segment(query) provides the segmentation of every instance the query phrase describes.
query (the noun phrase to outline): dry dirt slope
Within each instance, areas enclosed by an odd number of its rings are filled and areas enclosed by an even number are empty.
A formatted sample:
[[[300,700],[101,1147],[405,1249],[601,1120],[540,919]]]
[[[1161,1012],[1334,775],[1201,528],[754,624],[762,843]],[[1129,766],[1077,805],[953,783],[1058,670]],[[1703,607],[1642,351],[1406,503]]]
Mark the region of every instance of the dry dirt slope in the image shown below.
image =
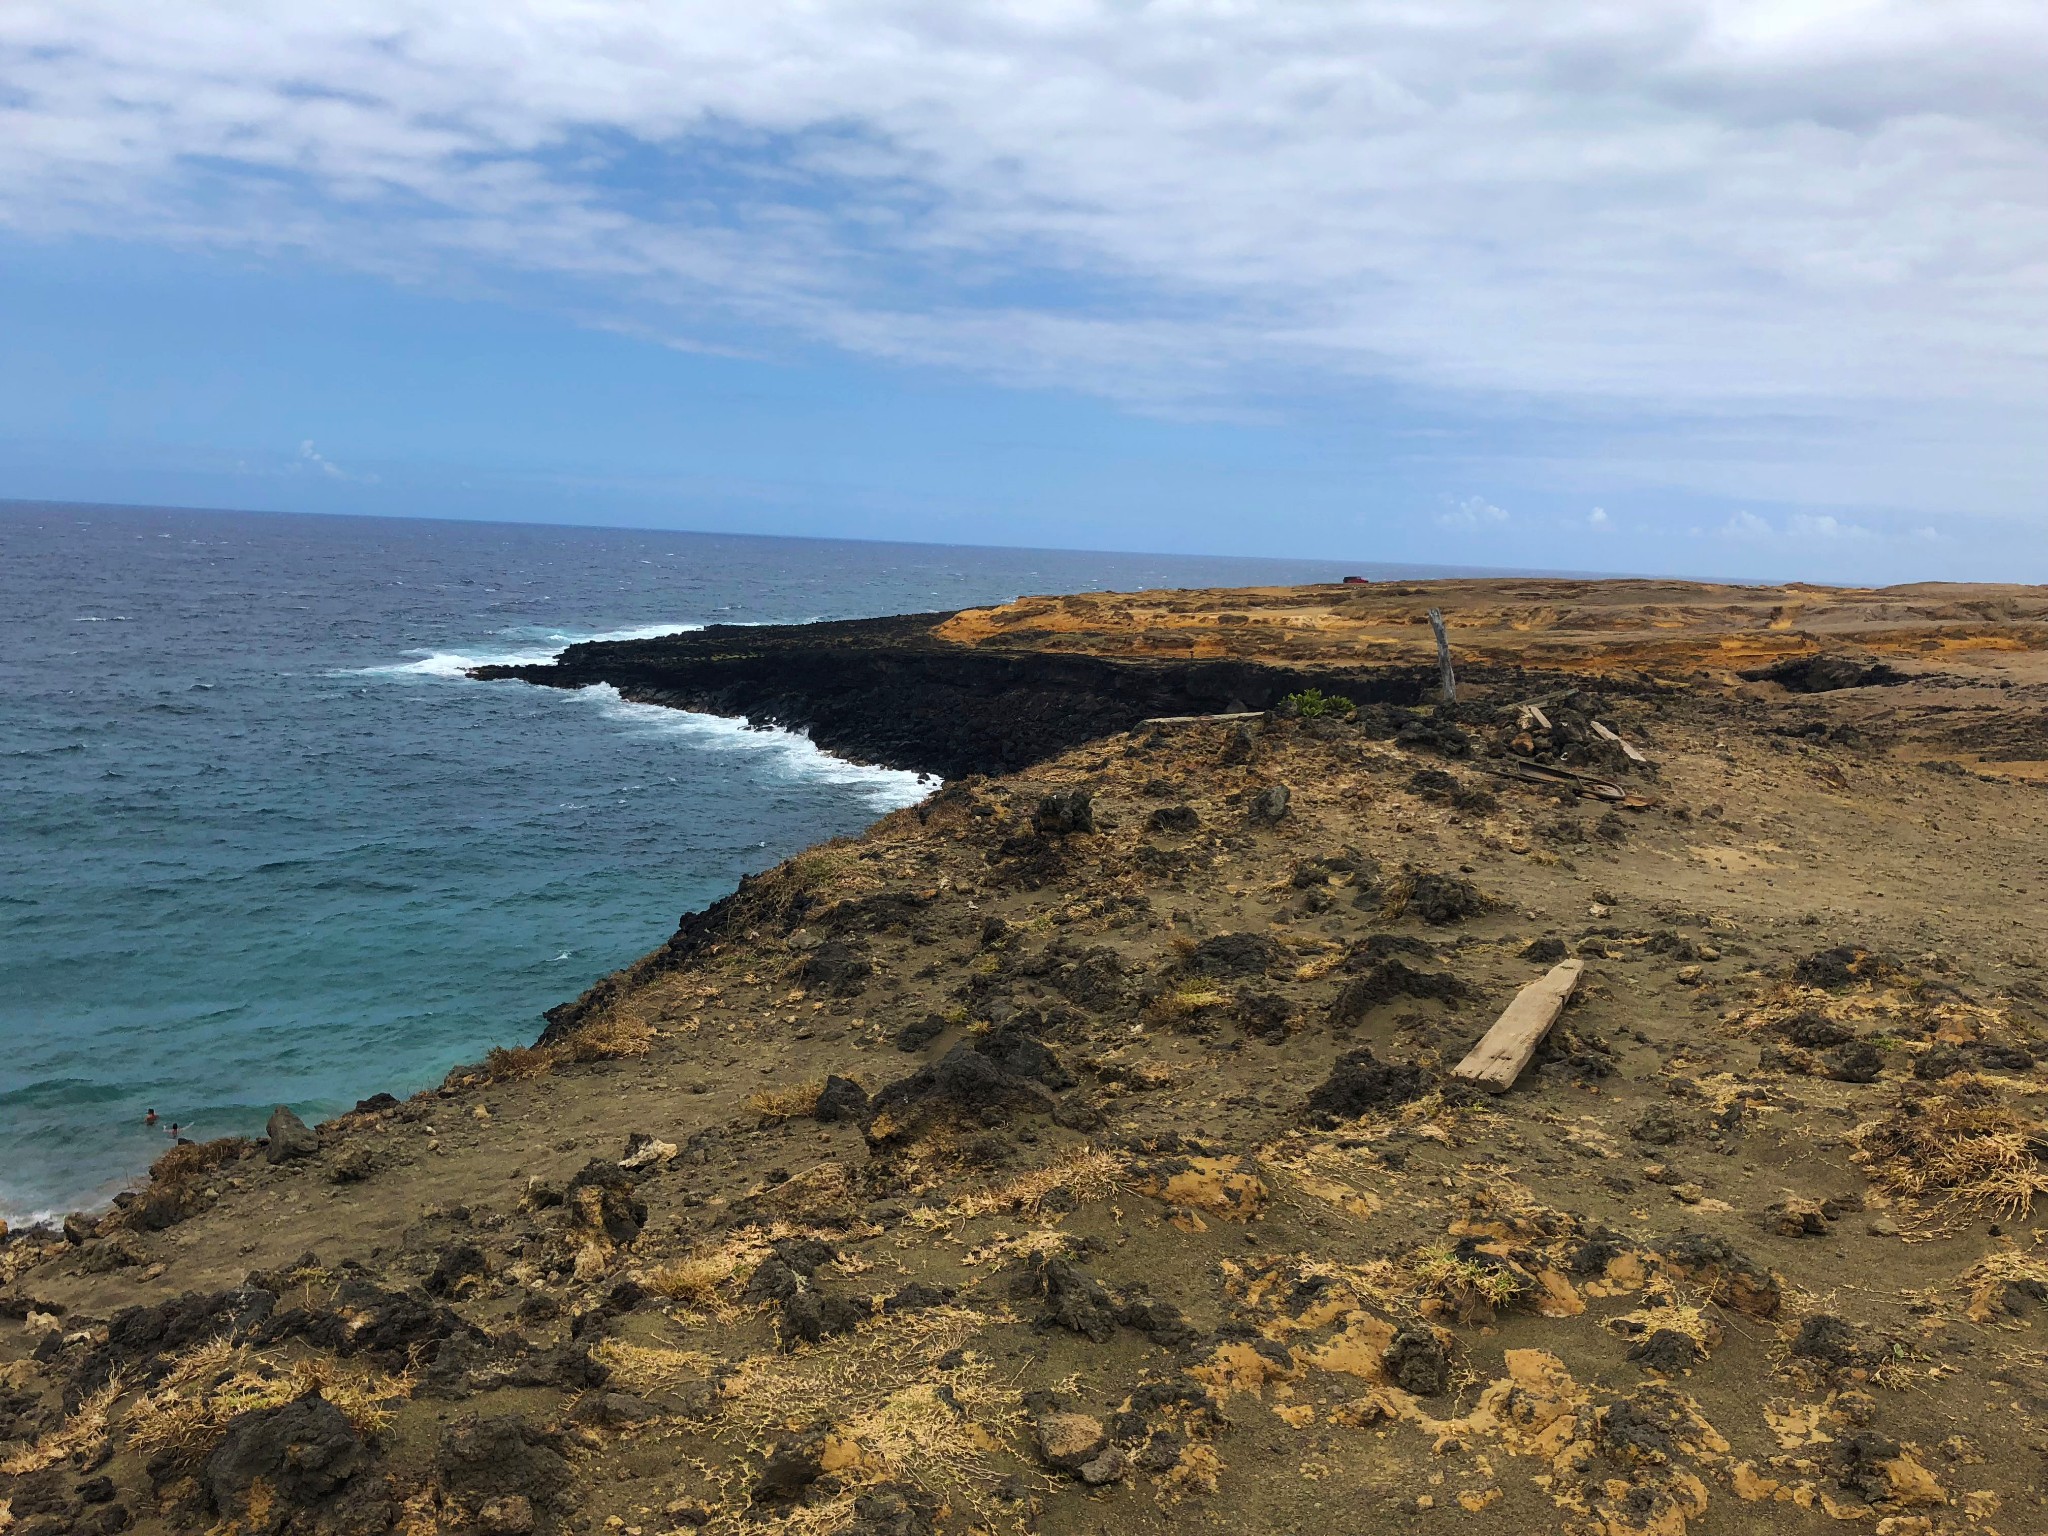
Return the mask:
[[[590,1000],[546,1048],[502,1054],[433,1095],[366,1106],[281,1163],[241,1145],[186,1148],[121,1212],[0,1249],[0,1493],[15,1531],[742,1531],[1743,1531],[2028,1532],[2047,1528],[2048,1378],[2041,1350],[2048,1267],[2033,1200],[2047,1185],[2038,955],[2048,843],[2039,789],[1956,766],[1949,702],[1980,723],[2023,715],[2026,686],[1941,677],[1794,699],[1774,687],[1553,700],[1547,732],[1499,705],[1140,730],[1006,780],[970,782],[762,877]],[[1543,1056],[1507,1096],[1469,1099],[1444,1076],[1517,987],[1569,952],[1589,976]],[[1517,758],[1566,762],[1620,781],[1635,809],[1488,773]],[[1597,717],[1653,758],[1635,770],[1587,732]]]

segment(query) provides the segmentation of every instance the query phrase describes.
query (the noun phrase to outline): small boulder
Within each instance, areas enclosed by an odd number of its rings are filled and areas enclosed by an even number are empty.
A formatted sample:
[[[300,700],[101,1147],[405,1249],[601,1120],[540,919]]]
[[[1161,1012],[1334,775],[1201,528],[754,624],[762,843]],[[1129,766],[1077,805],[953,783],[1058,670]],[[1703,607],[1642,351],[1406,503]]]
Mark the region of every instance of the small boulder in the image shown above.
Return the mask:
[[[869,1095],[858,1082],[850,1078],[834,1074],[826,1077],[813,1110],[814,1118],[821,1123],[858,1122],[866,1118],[869,1108]]]
[[[1034,810],[1032,823],[1034,831],[1044,838],[1093,833],[1096,829],[1090,792],[1076,789],[1056,792],[1042,797]]]
[[[1307,1110],[1311,1123],[1326,1129],[1371,1112],[1392,1109],[1421,1097],[1427,1086],[1427,1073],[1415,1063],[1381,1063],[1368,1047],[1361,1047],[1336,1060],[1328,1078],[1308,1095]]]
[[[1448,1353],[1433,1331],[1418,1323],[1400,1328],[1382,1354],[1382,1362],[1395,1385],[1416,1396],[1437,1396],[1448,1386],[1450,1365]]]
[[[318,1153],[320,1145],[318,1134],[286,1106],[279,1105],[274,1108],[266,1124],[267,1145],[265,1151],[266,1159],[272,1166]]]
[[[1078,1473],[1080,1480],[1089,1486],[1103,1486],[1123,1480],[1131,1472],[1131,1459],[1120,1447],[1110,1446],[1079,1468]]]
[[[1835,1081],[1858,1084],[1876,1083],[1882,1074],[1883,1055],[1875,1044],[1859,1040],[1838,1047],[1825,1053],[1826,1076]]]
[[[1273,784],[1259,791],[1252,799],[1248,808],[1250,817],[1255,821],[1271,824],[1279,822],[1287,816],[1291,798],[1291,790],[1286,784]]]
[[[1108,1436],[1102,1423],[1093,1417],[1076,1412],[1052,1411],[1038,1415],[1034,1423],[1034,1433],[1038,1452],[1043,1463],[1054,1469],[1078,1475],[1083,1467],[1095,1461],[1108,1447]]]
[[[277,1408],[249,1410],[230,1420],[219,1446],[205,1459],[199,1479],[215,1510],[225,1521],[241,1515],[255,1502],[278,1498],[291,1505],[307,1505],[327,1498],[364,1466],[368,1458],[361,1439],[342,1411],[315,1391]]]
[[[1797,1197],[1788,1197],[1767,1207],[1761,1216],[1764,1229],[1774,1235],[1784,1237],[1808,1237],[1825,1235],[1829,1230],[1828,1216],[1820,1203]]]
[[[1836,1315],[1820,1313],[1804,1319],[1790,1347],[1790,1355],[1837,1367],[1851,1367],[1862,1363],[1864,1355],[1855,1326]]]
[[[1184,804],[1155,808],[1148,817],[1145,826],[1148,832],[1174,834],[1188,834],[1199,830],[1201,823],[1200,816],[1192,807]]]

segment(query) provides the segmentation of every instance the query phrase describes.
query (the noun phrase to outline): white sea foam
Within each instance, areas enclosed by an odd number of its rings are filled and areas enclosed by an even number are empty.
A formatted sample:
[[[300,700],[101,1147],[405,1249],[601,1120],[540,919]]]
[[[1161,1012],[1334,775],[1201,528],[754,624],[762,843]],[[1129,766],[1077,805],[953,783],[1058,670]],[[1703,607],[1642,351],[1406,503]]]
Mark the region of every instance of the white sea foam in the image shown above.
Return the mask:
[[[756,755],[776,775],[789,781],[840,784],[854,788],[879,813],[915,803],[940,786],[936,777],[851,763],[819,748],[804,733],[751,727],[744,721],[624,700],[611,685],[595,685],[557,695],[596,706],[604,718],[635,731],[677,737],[692,747],[713,751],[741,751]],[[506,631],[505,638],[523,642],[517,649],[420,652],[414,660],[354,669],[338,675],[466,681],[470,669],[488,665],[546,665],[569,645],[589,641],[617,641],[653,638],[705,628],[700,624],[669,623],[594,633],[529,629]]]
[[[583,642],[641,640],[704,629],[700,624],[674,622],[601,632],[550,631],[533,628],[506,631],[506,638],[524,642],[516,647],[496,650],[417,652],[414,660],[345,670],[331,675],[433,678],[462,681],[471,669],[483,666],[545,665],[553,662],[566,647]]]
[[[741,720],[624,700],[612,686],[600,684],[579,690],[570,696],[594,704],[605,718],[635,731],[675,737],[700,750],[752,753],[776,774],[791,781],[842,784],[856,789],[876,810],[885,812],[914,804],[939,787],[940,781],[933,776],[851,763],[820,748],[803,732],[754,727]]]

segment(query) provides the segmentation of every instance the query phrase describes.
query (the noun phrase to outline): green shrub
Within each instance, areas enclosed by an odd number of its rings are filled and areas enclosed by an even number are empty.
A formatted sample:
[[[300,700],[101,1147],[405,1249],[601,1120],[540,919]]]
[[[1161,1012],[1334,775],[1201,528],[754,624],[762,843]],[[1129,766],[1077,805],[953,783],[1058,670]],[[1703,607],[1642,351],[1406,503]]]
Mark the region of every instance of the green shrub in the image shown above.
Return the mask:
[[[1352,700],[1340,695],[1325,695],[1317,688],[1309,688],[1287,696],[1282,702],[1283,706],[1291,706],[1296,714],[1304,718],[1346,714],[1355,708]]]

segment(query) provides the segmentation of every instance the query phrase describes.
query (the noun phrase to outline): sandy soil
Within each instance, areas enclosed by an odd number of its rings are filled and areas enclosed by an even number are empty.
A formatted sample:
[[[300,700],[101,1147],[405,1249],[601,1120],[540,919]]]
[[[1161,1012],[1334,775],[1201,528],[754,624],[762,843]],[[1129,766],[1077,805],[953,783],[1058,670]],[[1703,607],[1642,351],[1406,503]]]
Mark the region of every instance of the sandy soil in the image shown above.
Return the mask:
[[[2036,1198],[2048,1191],[2042,928],[2048,909],[2048,810],[2038,588],[1748,592],[1638,583],[1453,584],[1033,601],[959,616],[940,632],[956,642],[1143,655],[1173,633],[1288,663],[1415,644],[1414,614],[1441,605],[1464,658],[1565,673],[1529,716],[1517,698],[1137,728],[1007,778],[971,780],[759,878],[587,999],[562,1037],[320,1127],[317,1148],[186,1147],[122,1210],[0,1248],[0,1531],[330,1531],[1120,1531],[1797,1532],[1862,1521],[1888,1536],[2048,1529],[2048,1260]],[[1570,955],[1586,978],[1532,1066],[1501,1096],[1464,1089],[1450,1071],[1522,986]],[[1874,684],[1804,694],[1739,672],[1821,654]]]

